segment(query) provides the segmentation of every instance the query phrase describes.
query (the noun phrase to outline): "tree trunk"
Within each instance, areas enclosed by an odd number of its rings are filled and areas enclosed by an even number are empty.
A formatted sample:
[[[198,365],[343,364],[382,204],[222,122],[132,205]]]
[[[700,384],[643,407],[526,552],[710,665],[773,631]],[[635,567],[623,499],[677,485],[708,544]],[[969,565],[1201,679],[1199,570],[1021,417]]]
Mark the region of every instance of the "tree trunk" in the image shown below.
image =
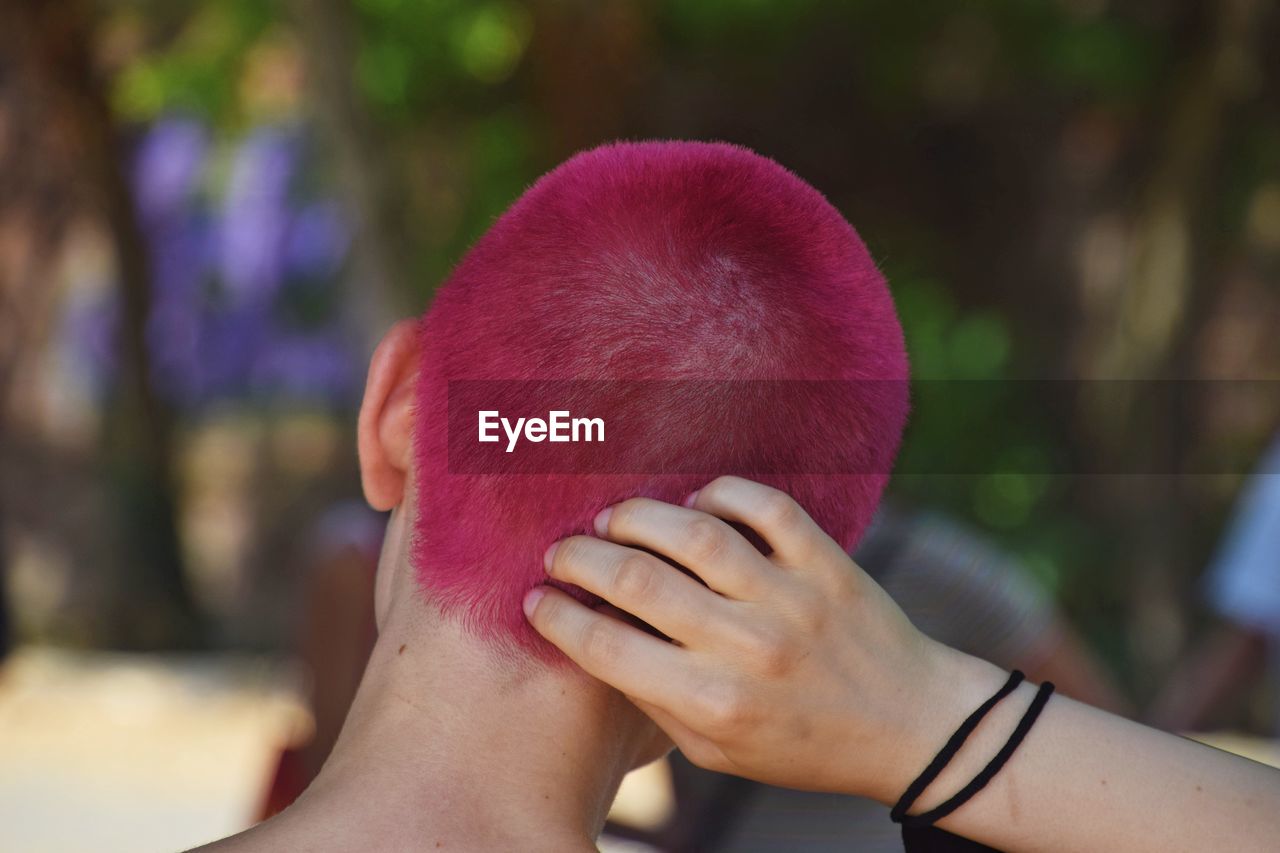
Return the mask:
[[[63,179],[81,183],[82,201],[103,222],[115,255],[121,310],[119,336],[120,376],[104,420],[103,447],[106,474],[111,480],[123,558],[104,561],[123,567],[106,608],[106,644],[129,648],[164,648],[197,644],[203,637],[203,623],[186,582],[179,539],[172,467],[171,415],[152,387],[146,331],[151,301],[151,280],[146,245],[138,224],[115,127],[101,82],[92,66],[89,13],[84,3],[49,3],[38,0],[12,0],[6,5],[8,37],[21,45],[23,68],[12,85],[32,85],[55,135],[75,148]],[[47,267],[37,283],[48,290]]]

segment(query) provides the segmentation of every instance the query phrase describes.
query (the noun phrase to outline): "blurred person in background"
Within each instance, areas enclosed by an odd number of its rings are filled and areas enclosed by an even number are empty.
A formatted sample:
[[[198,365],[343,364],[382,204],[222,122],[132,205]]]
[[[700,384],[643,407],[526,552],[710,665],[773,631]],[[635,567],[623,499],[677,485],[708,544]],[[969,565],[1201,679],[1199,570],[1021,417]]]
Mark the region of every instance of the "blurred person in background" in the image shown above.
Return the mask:
[[[1272,686],[1280,683],[1280,655],[1274,654],[1280,639],[1280,439],[1275,439],[1243,491],[1217,555],[1206,576],[1205,589],[1209,603],[1217,616],[1216,623],[1190,651],[1151,706],[1148,716],[1152,724],[1174,731],[1198,731],[1213,726],[1224,709],[1260,678],[1268,675]],[[1276,710],[1271,734],[1280,733],[1280,709]]]

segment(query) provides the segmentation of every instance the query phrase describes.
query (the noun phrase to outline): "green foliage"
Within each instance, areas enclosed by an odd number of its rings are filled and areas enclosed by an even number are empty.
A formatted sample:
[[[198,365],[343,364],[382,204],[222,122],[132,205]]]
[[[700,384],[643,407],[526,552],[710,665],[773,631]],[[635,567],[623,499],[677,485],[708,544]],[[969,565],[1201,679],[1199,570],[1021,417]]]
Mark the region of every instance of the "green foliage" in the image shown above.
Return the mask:
[[[172,23],[176,32],[160,49],[140,52],[122,69],[114,85],[111,104],[125,121],[148,121],[167,111],[181,110],[208,116],[218,122],[238,122],[238,86],[241,68],[249,51],[266,35],[275,17],[271,4],[241,0],[211,0],[192,8],[181,5],[163,8],[168,16],[189,12]],[[125,5],[110,23],[154,37],[148,30],[157,27],[150,4]]]
[[[949,511],[995,533],[1027,562],[1039,581],[1056,586],[1067,556],[1050,517],[1042,513],[1055,485],[1049,467],[1060,449],[1054,446],[1055,431],[1035,416],[1036,402],[1028,397],[1036,386],[1018,380],[1012,372],[1012,341],[1007,322],[993,309],[963,310],[948,290],[934,280],[914,277],[907,271],[895,278],[891,269],[896,302],[903,322],[913,373],[913,411],[894,481],[894,490],[912,503]]]
[[[668,0],[659,8],[659,16],[675,37],[694,42],[718,41],[731,43],[745,35],[750,35],[758,46],[761,40],[777,42],[795,34],[800,24],[809,19],[821,0],[700,0],[696,2],[683,2],[679,0]]]
[[[1045,72],[1048,79],[1066,91],[1110,98],[1132,99],[1148,91],[1160,69],[1161,52],[1150,35],[1117,21],[1106,19],[1095,19],[1086,22],[1065,24],[1055,27],[1044,35]]]
[[[502,82],[511,75],[524,52],[532,31],[531,16],[522,6],[509,3],[489,3],[475,7],[469,16],[461,18],[456,24],[452,34],[453,51],[460,68],[477,81],[490,84]]]
[[[466,2],[462,0],[432,0],[428,2],[405,2],[401,0],[359,0],[356,5],[359,28],[359,56],[357,62],[357,80],[384,120],[405,126],[445,118],[457,112],[467,113],[491,102],[485,91],[509,80],[523,58],[533,31],[532,15],[526,6],[517,2]]]
[[[360,49],[356,64],[356,78],[366,96],[375,104],[391,112],[405,105],[409,93],[413,67],[413,53],[409,44],[398,38],[384,38],[365,45]]]

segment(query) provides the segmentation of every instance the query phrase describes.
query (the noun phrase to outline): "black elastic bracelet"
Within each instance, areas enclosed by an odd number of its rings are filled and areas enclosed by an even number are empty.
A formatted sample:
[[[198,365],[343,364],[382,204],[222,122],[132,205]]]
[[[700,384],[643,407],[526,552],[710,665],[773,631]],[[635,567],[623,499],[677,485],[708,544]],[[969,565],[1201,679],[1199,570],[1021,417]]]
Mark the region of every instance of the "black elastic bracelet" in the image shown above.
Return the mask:
[[[935,779],[959,750],[987,713],[1004,698],[1016,689],[1025,677],[1021,671],[1013,670],[1005,684],[997,692],[966,718],[927,767],[909,786],[891,811],[890,815],[893,822],[902,823],[913,803]]]
[[[917,827],[930,825],[953,812],[969,800],[993,778],[1010,758],[1027,734],[1055,689],[1053,682],[1044,682],[1040,686],[1035,697],[1007,742],[982,771],[953,797],[930,811],[914,816],[903,816],[900,821],[905,826]]]

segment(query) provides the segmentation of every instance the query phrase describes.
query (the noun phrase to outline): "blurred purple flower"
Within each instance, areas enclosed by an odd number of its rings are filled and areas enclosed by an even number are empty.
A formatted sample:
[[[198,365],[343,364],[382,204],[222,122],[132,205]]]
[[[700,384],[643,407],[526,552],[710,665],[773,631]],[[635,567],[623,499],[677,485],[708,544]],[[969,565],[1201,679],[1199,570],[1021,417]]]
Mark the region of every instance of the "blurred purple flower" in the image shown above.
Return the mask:
[[[282,336],[271,341],[253,367],[251,382],[253,392],[259,395],[292,397],[296,399],[349,402],[354,392],[356,375],[349,347],[336,337],[324,335]]]
[[[209,266],[210,226],[198,212],[187,212],[183,215],[152,225],[147,234],[152,268],[152,303],[146,332],[156,381],[165,396],[187,403],[193,402],[200,390],[199,365],[202,358],[200,329],[202,312],[207,309],[206,296],[211,277]]]
[[[235,299],[270,298],[280,285],[283,273],[282,248],[289,217],[287,193],[295,170],[296,136],[279,128],[265,128],[254,131],[241,146],[235,157],[222,210],[220,269],[226,287]]]
[[[285,128],[256,129],[237,147],[223,204],[212,210],[196,192],[208,158],[208,134],[198,122],[176,118],[160,120],[144,134],[135,153],[133,178],[152,271],[152,300],[146,333],[157,390],[175,405],[192,411],[213,401],[267,396],[350,404],[362,378],[342,334],[342,320],[326,299],[313,302],[329,313],[306,316],[304,322],[321,327],[304,333],[292,327],[298,316],[282,288],[287,283],[329,287],[340,272],[351,238],[338,205],[329,199],[294,202],[289,193],[300,165],[300,134]],[[107,393],[118,374],[119,303],[115,293],[106,288],[105,296],[67,304],[60,329],[61,345],[97,391]]]
[[[200,361],[198,319],[189,312],[171,306],[170,310],[153,313],[147,331],[153,379],[161,392],[166,398],[190,402],[198,389],[195,380]]]
[[[349,247],[349,237],[347,227],[338,204],[332,201],[322,201],[307,205],[297,212],[288,230],[284,261],[289,272],[311,278],[329,277],[335,274]]]
[[[199,383],[204,398],[223,399],[242,396],[249,392],[249,377],[260,352],[268,345],[274,333],[268,314],[251,306],[235,310],[206,314],[203,320],[200,347]]]
[[[198,122],[185,118],[167,118],[156,122],[143,137],[134,159],[133,180],[137,205],[142,218],[147,223],[162,220],[179,211],[189,201],[198,185],[205,163],[208,144],[206,131]]]

